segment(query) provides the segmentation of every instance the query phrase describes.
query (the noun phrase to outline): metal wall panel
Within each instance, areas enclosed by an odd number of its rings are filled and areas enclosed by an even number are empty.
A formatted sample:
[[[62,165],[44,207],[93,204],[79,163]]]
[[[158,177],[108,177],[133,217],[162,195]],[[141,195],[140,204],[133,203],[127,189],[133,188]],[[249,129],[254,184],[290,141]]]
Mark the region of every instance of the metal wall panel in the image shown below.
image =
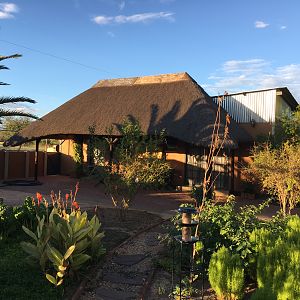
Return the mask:
[[[236,122],[241,123],[248,123],[252,120],[258,123],[276,122],[275,121],[276,95],[276,89],[273,90],[261,91],[237,94],[224,96],[224,98],[222,102],[222,106]],[[218,97],[213,97],[213,101],[217,103]]]

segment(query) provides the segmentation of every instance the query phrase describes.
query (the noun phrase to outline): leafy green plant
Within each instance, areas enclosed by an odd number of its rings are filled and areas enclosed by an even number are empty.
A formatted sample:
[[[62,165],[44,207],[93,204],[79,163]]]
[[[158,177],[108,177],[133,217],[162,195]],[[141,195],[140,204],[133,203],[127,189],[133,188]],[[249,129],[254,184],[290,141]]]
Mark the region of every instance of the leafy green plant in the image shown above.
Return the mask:
[[[60,254],[60,252],[53,247],[50,247],[48,244],[47,249],[47,255],[53,264],[57,272],[55,277],[47,273],[46,276],[47,280],[56,286],[56,287],[62,284],[65,275],[69,264],[68,260],[71,255],[75,249],[75,245],[73,245],[69,247],[64,255]]]
[[[249,236],[254,229],[266,226],[271,226],[266,222],[259,220],[257,216],[270,202],[269,200],[261,204],[257,207],[253,205],[244,206],[238,209],[235,208],[235,201],[230,200],[223,205],[217,205],[213,203],[207,203],[204,208],[199,214],[199,230],[205,249],[205,261],[209,262],[211,254],[221,247],[224,246],[228,248],[232,251],[239,254],[243,261],[245,267],[247,267],[253,251],[252,246],[249,240]]]
[[[290,113],[285,113],[280,116],[276,121],[275,126],[275,134],[273,138],[272,143],[275,147],[280,147],[284,142],[288,141],[291,143],[296,144],[300,144],[300,105],[298,105],[297,109],[294,111]]]
[[[60,194],[56,195],[51,192],[52,201],[51,212],[49,216],[41,218],[37,215],[38,224],[35,232],[23,226],[25,233],[33,239],[35,243],[25,242],[20,243],[23,249],[33,261],[38,261],[43,271],[50,267],[50,272],[47,273],[47,279],[58,287],[62,282],[62,278],[66,276],[75,276],[78,272],[88,260],[96,259],[101,256],[104,252],[101,241],[105,234],[100,231],[101,225],[99,220],[95,214],[91,220],[88,220],[87,212],[82,213],[76,199],[78,188],[77,184],[75,194],[69,193],[63,199]],[[57,271],[55,277],[51,275],[51,268]]]
[[[259,147],[255,147],[252,152],[253,156],[253,160],[248,167],[246,172],[261,183],[263,189],[278,200],[281,206],[282,212],[284,214],[290,214],[292,209],[300,202],[300,187],[299,183],[300,179],[299,167],[300,163],[300,145],[286,142],[277,149],[272,148],[271,145],[267,144]]]
[[[235,254],[232,255],[228,249],[223,246],[216,252],[212,255],[209,266],[209,281],[212,287],[216,293],[219,299],[232,300],[241,299],[243,295],[244,281],[244,269],[239,255]]]
[[[42,219],[37,216],[36,216],[38,221],[36,233],[32,232],[31,230],[24,226],[22,226],[23,229],[25,233],[35,241],[35,244],[28,242],[23,241],[21,244],[22,249],[29,255],[27,259],[29,262],[33,262],[38,261],[42,270],[45,271],[45,269],[48,258],[46,250],[47,245],[50,238],[50,227],[45,226],[45,219],[44,215]]]
[[[199,294],[199,290],[193,286],[192,282],[191,282],[190,278],[186,277],[183,280],[182,278],[182,283],[181,292],[180,290],[180,286],[178,285],[176,285],[174,289],[170,295],[169,296],[173,297],[176,299],[188,299]]]
[[[145,134],[142,130],[138,121],[127,119],[118,128],[120,138],[113,138],[99,139],[94,136],[95,128],[90,126],[90,149],[89,154],[94,156],[88,160],[97,164],[92,170],[91,175],[98,177],[100,182],[104,183],[106,191],[111,197],[114,207],[121,209],[121,217],[124,217],[124,212],[130,205],[139,189],[157,189],[163,187],[168,183],[171,172],[171,168],[161,153],[162,146],[165,142],[165,135],[164,131],[158,134],[151,136]],[[107,136],[113,136],[113,128],[107,129]],[[103,159],[109,155],[109,161]]]
[[[300,274],[300,218],[297,216],[291,216],[288,221],[285,230],[279,234],[275,233],[268,229],[260,229],[253,231],[250,237],[250,242],[253,243],[253,248],[256,252],[257,280],[259,291],[256,293],[262,293],[265,291],[270,291],[270,295],[275,295],[277,299],[300,299],[300,286],[299,282]]]
[[[81,141],[74,141],[73,147],[74,153],[75,169],[76,177],[81,177],[83,174],[83,146]]]
[[[45,202],[41,201],[42,194],[37,193],[38,199],[37,197],[37,203],[36,203],[34,198],[29,196],[25,198],[24,202],[21,206],[17,206],[13,208],[14,216],[16,220],[21,226],[23,225],[31,229],[35,228],[37,224],[37,220],[36,215],[37,215],[41,218],[47,214],[47,210]],[[39,197],[40,200],[38,200]]]
[[[13,232],[15,231],[16,227],[16,226],[13,213],[13,208],[8,206],[3,203],[3,199],[1,197],[0,199],[0,239],[4,238],[8,236]]]

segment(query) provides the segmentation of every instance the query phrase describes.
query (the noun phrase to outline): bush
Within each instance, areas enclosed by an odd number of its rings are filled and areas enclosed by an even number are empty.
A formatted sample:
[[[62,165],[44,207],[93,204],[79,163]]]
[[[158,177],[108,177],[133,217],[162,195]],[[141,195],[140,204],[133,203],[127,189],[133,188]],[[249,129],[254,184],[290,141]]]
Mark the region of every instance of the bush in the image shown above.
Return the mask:
[[[289,218],[285,230],[280,234],[276,233],[276,234],[268,229],[263,229],[255,230],[251,235],[250,240],[256,252],[257,278],[258,288],[264,290],[269,290],[270,294],[274,293],[278,299],[300,299],[300,286],[299,282],[300,274],[300,219],[297,215]]]
[[[21,229],[22,225],[26,226],[32,229],[37,226],[36,218],[36,214],[41,217],[46,214],[46,209],[44,203],[37,201],[37,204],[34,199],[35,198],[30,197],[26,197],[23,204],[19,206],[13,206],[15,207],[8,206],[3,203],[3,199],[0,199],[0,237],[5,238],[11,236]],[[36,194],[40,195],[39,193]]]
[[[8,236],[13,232],[15,231],[15,228],[16,224],[14,224],[14,218],[13,211],[12,207],[9,207],[3,203],[3,199],[0,199],[0,239],[1,239]]]
[[[223,205],[217,205],[210,202],[206,203],[203,210],[199,214],[199,233],[203,242],[205,251],[205,261],[209,261],[211,254],[223,246],[228,248],[233,252],[238,253],[243,260],[244,266],[247,267],[249,263],[249,260],[253,252],[251,243],[249,241],[249,236],[254,229],[263,227],[264,226],[268,226],[267,223],[258,219],[257,215],[268,205],[269,201],[263,203],[257,207],[253,205],[245,206],[241,207],[238,211],[235,207],[235,201],[231,200]]]
[[[170,182],[171,170],[170,166],[162,154],[162,148],[165,143],[165,134],[163,131],[150,137],[143,132],[139,123],[137,120],[128,119],[118,126],[120,138],[108,138],[101,140],[94,135],[96,128],[92,126],[88,127],[90,132],[89,155],[93,157],[89,159],[96,164],[90,173],[97,178],[104,184],[106,191],[111,197],[114,207],[118,208],[123,210],[129,208],[133,199],[139,189],[157,189],[165,187]],[[108,136],[113,136],[113,127],[106,130]],[[109,153],[109,161],[105,160]],[[112,156],[112,149],[114,155]]]
[[[253,160],[249,166],[247,172],[254,178],[258,179],[265,191],[279,200],[283,214],[290,213],[300,201],[300,184],[299,186],[300,176],[299,168],[300,162],[300,145],[294,145],[286,141],[279,149],[275,149],[268,145],[264,145],[264,147],[255,147],[252,152],[253,156]]]
[[[88,220],[87,212],[82,213],[76,199],[75,199],[77,191],[74,196],[67,194],[65,199],[52,193],[52,201],[51,212],[49,216],[43,217],[36,216],[38,224],[35,233],[24,226],[22,230],[34,240],[34,243],[26,242],[21,243],[23,250],[29,255],[29,259],[39,263],[43,271],[47,271],[46,278],[56,286],[62,285],[65,276],[73,276],[78,274],[78,270],[89,260],[97,258],[104,253],[101,240],[105,236],[100,230],[101,225],[96,215],[90,220]]]
[[[216,293],[219,299],[233,300],[237,299],[241,299],[243,295],[244,279],[244,271],[240,257],[236,254],[232,255],[228,249],[223,246],[216,252],[212,256],[209,265],[209,281],[212,287]]]

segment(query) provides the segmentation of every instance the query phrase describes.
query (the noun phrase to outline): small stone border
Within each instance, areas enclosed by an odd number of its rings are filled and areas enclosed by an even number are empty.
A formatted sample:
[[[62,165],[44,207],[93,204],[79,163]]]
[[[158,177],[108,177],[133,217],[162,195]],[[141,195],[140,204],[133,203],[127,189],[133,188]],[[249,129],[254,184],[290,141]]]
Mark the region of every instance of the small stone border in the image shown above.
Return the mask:
[[[166,219],[164,219],[141,230],[136,233],[108,252],[103,263],[108,260],[111,259],[114,254],[117,250],[136,238],[137,237],[142,234],[170,220],[170,218]],[[154,269],[149,275],[147,279],[143,285],[139,294],[139,299],[143,300],[152,282],[156,269]],[[71,298],[71,300],[78,300],[82,293],[82,292],[86,286],[88,279],[84,278],[81,282],[79,286]]]
[[[157,270],[157,267],[155,267],[150,273],[144,283],[139,293],[138,299],[143,300],[147,299],[146,298],[147,293],[149,289],[150,288],[154,278],[154,276]]]

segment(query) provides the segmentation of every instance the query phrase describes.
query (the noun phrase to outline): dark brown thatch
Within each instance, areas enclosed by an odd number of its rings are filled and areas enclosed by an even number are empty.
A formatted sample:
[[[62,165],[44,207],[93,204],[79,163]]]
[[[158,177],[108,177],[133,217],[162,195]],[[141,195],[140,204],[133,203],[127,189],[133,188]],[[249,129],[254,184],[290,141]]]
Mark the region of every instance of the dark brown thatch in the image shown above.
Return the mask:
[[[91,88],[70,100],[46,115],[40,120],[34,122],[24,129],[19,136],[15,136],[8,140],[4,145],[18,145],[27,141],[43,138],[61,138],[74,137],[78,135],[89,135],[88,127],[94,124],[96,128],[96,135],[107,135],[107,128],[114,124],[113,135],[119,135],[117,125],[122,123],[125,118],[129,117],[139,121],[144,132],[150,134],[166,128],[167,135],[187,143],[199,146],[207,146],[210,142],[217,107],[203,89],[186,73],[108,80],[100,81]],[[226,146],[236,147],[238,142],[245,142],[251,139],[233,120],[230,125],[230,138]],[[222,121],[224,122],[226,112],[222,111]]]

